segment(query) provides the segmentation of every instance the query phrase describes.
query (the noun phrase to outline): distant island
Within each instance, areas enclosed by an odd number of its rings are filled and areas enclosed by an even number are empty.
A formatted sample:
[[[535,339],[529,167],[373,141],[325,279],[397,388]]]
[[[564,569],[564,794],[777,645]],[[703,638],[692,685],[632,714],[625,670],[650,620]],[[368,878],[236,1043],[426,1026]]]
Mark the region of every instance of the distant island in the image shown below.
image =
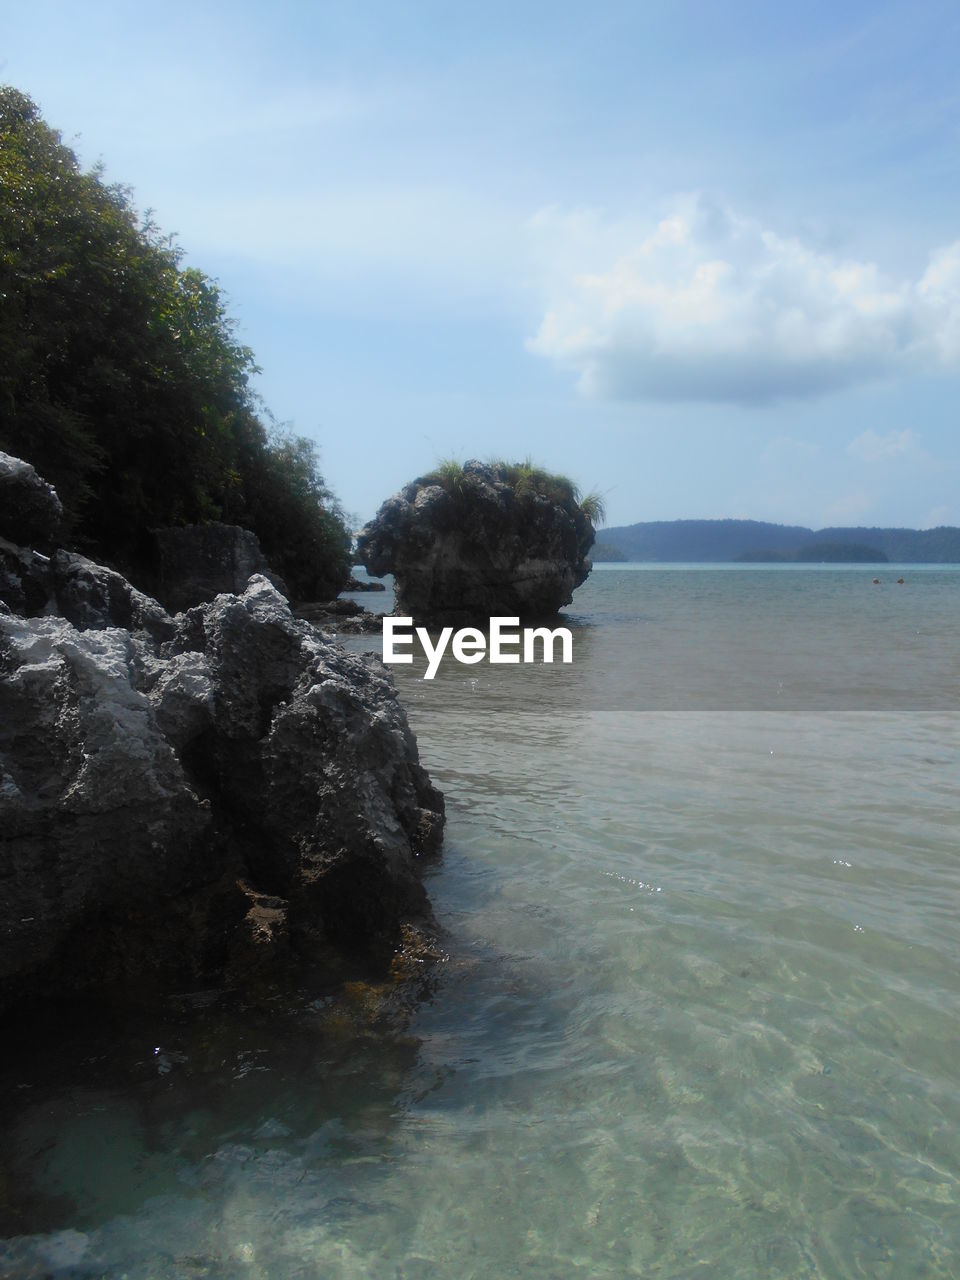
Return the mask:
[[[835,563],[960,563],[960,528],[943,526],[927,530],[897,528],[834,527],[817,530],[758,521],[728,519],[642,522],[627,526],[605,528],[593,551],[594,562],[713,562],[776,563],[780,562]]]
[[[858,543],[826,542],[817,541],[804,546],[795,552],[762,550],[744,552],[736,558],[736,562],[755,563],[887,563],[890,557],[875,547]]]

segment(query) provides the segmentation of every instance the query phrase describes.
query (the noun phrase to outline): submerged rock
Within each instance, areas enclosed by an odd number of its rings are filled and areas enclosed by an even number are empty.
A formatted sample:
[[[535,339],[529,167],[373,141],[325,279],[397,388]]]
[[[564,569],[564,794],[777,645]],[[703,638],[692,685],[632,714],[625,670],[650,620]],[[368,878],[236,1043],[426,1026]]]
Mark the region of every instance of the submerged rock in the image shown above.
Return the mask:
[[[539,485],[523,482],[524,469],[469,461],[452,478],[446,475],[428,476],[413,482],[387,501],[358,537],[357,557],[372,575],[394,574],[397,609],[419,620],[442,622],[483,622],[491,616],[518,616],[522,621],[549,617],[571,601],[573,592],[587,577],[592,567],[587,555],[596,534],[568,482]]]
[[[369,612],[357,602],[344,599],[336,599],[328,602],[310,602],[298,604],[294,609],[295,616],[310,622],[327,636],[379,634],[382,629],[382,615]]]
[[[360,580],[351,575],[342,590],[346,592],[384,592],[386,588],[385,584],[379,581],[371,580]]]
[[[266,576],[253,575],[240,594],[223,594],[176,617],[105,567],[62,550],[49,559],[11,544],[0,544],[5,560],[19,566],[18,591],[40,609],[0,603],[0,874],[4,888],[0,939],[0,1010],[34,997],[58,996],[147,973],[177,981],[233,965],[241,971],[273,950],[327,960],[348,950],[391,957],[412,923],[429,923],[430,911],[418,873],[418,857],[437,851],[442,838],[444,801],[419,764],[417,746],[386,669],[372,655],[352,656],[291,613],[288,603]]]

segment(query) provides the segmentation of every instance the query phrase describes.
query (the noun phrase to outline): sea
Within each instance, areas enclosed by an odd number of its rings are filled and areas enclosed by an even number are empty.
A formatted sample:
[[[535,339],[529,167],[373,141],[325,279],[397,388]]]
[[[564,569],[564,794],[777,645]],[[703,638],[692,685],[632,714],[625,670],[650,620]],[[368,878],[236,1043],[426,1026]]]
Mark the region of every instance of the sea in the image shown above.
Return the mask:
[[[426,766],[447,797],[444,853],[423,869],[443,947],[398,1000],[359,978],[338,995],[303,988],[265,1008],[216,990],[184,993],[167,1008],[122,1021],[80,1019],[3,1047],[0,1276],[33,1277],[468,1280],[655,1277],[659,1280],[956,1280],[960,1263],[960,566],[597,566],[564,614],[574,640],[572,663],[468,667],[446,658],[433,682],[421,679],[425,661],[393,670]],[[385,611],[391,592],[356,597]]]

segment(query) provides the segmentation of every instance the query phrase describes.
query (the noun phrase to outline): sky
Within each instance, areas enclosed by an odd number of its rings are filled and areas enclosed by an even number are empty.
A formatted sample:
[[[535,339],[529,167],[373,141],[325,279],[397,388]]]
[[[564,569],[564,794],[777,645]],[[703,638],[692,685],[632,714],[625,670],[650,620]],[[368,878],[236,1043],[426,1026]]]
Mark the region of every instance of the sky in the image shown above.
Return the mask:
[[[276,420],[319,442],[324,475],[356,522],[366,521],[392,492],[443,458],[529,457],[605,497],[609,523],[730,516],[809,525],[960,525],[960,8],[954,3],[735,3],[319,3],[0,3],[0,80],[28,92],[86,165],[100,161],[184,248],[187,262],[217,279],[262,370],[256,387]]]

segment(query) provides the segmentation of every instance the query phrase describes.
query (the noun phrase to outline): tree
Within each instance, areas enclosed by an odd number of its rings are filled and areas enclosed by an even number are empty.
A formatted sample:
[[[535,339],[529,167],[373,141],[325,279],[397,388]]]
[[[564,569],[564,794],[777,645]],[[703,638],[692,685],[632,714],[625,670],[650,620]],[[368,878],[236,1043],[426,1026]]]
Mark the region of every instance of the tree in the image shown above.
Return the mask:
[[[313,442],[270,433],[249,379],[257,370],[251,350],[239,342],[216,281],[182,264],[182,250],[148,218],[139,219],[128,188],[106,184],[99,168],[87,172],[27,96],[10,87],[0,87],[0,448],[30,460],[59,490],[76,543],[132,572],[146,560],[150,529],[221,518],[255,530],[267,556],[299,596],[327,594],[340,588],[349,571],[349,540],[339,508],[324,484]]]

